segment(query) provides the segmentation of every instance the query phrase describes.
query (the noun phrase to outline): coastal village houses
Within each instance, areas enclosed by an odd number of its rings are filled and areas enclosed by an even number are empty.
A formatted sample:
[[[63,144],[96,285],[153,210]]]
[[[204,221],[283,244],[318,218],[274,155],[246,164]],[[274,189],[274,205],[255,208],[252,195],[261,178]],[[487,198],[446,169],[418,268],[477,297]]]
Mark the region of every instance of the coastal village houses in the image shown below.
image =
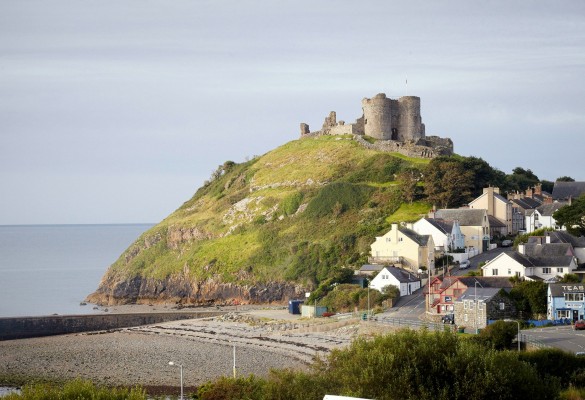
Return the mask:
[[[490,241],[490,223],[486,209],[475,209],[463,208],[461,209],[442,209],[430,212],[428,217],[454,221],[458,221],[462,233],[465,237],[465,247],[474,250],[478,254],[489,249]]]
[[[577,284],[571,283],[556,283],[548,285],[547,302],[547,318],[551,320],[568,319],[575,321],[579,319],[584,319],[585,315],[585,286],[581,283]]]
[[[483,276],[488,277],[510,277],[515,276],[531,280],[542,280],[546,282],[554,282],[568,273],[574,273],[581,272],[577,270],[578,265],[574,250],[570,243],[547,243],[545,237],[532,237],[527,244],[520,244],[517,251],[511,251],[502,253],[484,265],[482,269]]]
[[[443,252],[448,252],[465,249],[465,236],[462,232],[458,221],[452,221],[425,217],[412,224],[412,230],[413,230],[420,235],[428,235],[432,236],[436,251]]]
[[[490,221],[491,235],[496,234],[503,236],[513,233],[513,229],[512,216],[513,216],[512,203],[500,194],[499,188],[495,187],[488,187],[483,189],[483,193],[468,204],[471,209],[480,209],[487,210],[487,215],[494,218]]]
[[[519,316],[514,302],[507,294],[511,288],[476,287],[469,287],[454,303],[454,320],[457,325],[471,328],[476,331],[485,328],[490,320],[516,319]]]
[[[545,228],[552,228],[556,230],[560,228],[553,217],[554,212],[568,204],[564,202],[557,202],[538,206],[536,209],[526,211],[525,216],[525,229],[528,234],[538,229]]]
[[[454,302],[470,288],[511,288],[512,284],[508,278],[494,277],[446,276],[437,276],[431,282],[425,291],[427,310],[432,314],[437,314],[441,315],[454,313],[455,309]]]
[[[421,287],[421,283],[418,277],[404,269],[391,266],[383,267],[383,268],[370,283],[370,288],[375,289],[383,293],[384,288],[388,286],[396,286],[400,291],[400,296],[404,296],[412,294]]]
[[[433,273],[435,268],[434,262],[435,258],[434,254],[435,244],[431,235],[420,235],[408,228],[393,223],[390,231],[380,237],[376,237],[375,241],[371,246],[371,255],[369,262],[373,264],[397,264],[416,273],[420,269],[428,269]]]

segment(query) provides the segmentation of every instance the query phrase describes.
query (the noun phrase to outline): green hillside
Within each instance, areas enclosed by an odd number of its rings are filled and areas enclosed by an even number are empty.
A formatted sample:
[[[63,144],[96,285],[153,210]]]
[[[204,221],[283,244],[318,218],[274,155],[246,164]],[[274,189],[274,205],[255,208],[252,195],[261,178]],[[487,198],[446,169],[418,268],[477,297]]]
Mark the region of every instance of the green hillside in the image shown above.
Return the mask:
[[[285,280],[311,285],[326,278],[337,267],[358,264],[366,260],[370,243],[390,225],[388,219],[403,203],[396,175],[406,167],[423,168],[430,162],[424,159],[409,159],[401,155],[365,149],[349,137],[323,136],[292,141],[262,156],[241,164],[227,162],[215,172],[213,177],[176,211],[141,237],[117,260],[108,273],[116,275],[118,280],[137,276],[159,280],[175,275],[198,281],[220,276],[222,282],[236,282],[240,284]],[[411,219],[416,219],[430,207],[427,203],[409,206]]]

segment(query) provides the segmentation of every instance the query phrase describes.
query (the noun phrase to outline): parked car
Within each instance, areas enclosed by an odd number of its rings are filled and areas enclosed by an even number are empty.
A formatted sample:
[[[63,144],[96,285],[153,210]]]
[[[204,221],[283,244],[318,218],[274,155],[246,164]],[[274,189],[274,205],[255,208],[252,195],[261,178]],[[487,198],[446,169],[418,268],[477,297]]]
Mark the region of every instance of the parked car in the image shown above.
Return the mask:
[[[574,329],[577,330],[585,330],[585,320],[577,320],[574,325]]]
[[[464,260],[459,263],[459,268],[461,269],[465,269],[470,267],[470,263],[469,260]]]
[[[508,247],[512,246],[513,242],[510,240],[506,239],[501,242],[501,247]]]
[[[454,314],[447,314],[442,317],[442,323],[445,324],[454,324]]]

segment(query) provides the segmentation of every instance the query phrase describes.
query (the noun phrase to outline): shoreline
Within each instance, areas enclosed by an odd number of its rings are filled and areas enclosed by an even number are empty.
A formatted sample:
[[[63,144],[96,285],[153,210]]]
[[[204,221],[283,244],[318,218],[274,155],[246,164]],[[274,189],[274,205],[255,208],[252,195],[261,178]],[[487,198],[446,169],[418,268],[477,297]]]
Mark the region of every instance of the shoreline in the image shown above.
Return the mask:
[[[232,376],[233,350],[235,346],[237,371],[238,376],[256,375],[267,376],[271,368],[280,369],[287,368],[307,370],[315,357],[322,357],[334,349],[348,346],[357,335],[363,334],[368,325],[352,320],[340,322],[327,319],[317,319],[310,321],[289,314],[285,310],[273,308],[236,313],[229,313],[224,316],[191,320],[183,320],[140,327],[27,339],[19,339],[0,342],[0,377],[20,377],[20,382],[38,379],[53,381],[83,378],[105,386],[130,386],[139,385],[155,391],[159,388],[175,388],[179,386],[177,368],[168,366],[170,360],[184,366],[184,382],[186,387],[194,387],[222,376]],[[8,386],[14,382],[3,382]]]

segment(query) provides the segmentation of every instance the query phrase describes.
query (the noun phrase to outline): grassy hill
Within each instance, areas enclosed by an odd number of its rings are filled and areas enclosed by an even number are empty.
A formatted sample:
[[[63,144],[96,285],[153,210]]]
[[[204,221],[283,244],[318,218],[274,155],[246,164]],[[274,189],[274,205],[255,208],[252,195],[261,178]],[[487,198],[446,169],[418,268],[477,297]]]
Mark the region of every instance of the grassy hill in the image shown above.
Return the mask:
[[[419,203],[404,206],[399,188],[395,181],[397,172],[406,167],[424,168],[430,160],[410,159],[398,154],[383,153],[362,147],[350,137],[325,136],[292,141],[262,156],[241,164],[225,162],[194,196],[159,224],[145,233],[119,257],[107,273],[102,286],[139,277],[161,282],[172,278],[201,283],[209,279],[237,285],[251,285],[276,281],[288,281],[310,288],[342,266],[358,265],[366,260],[370,244],[388,228],[394,213],[400,210],[400,220],[415,220],[429,209],[429,204]]]

